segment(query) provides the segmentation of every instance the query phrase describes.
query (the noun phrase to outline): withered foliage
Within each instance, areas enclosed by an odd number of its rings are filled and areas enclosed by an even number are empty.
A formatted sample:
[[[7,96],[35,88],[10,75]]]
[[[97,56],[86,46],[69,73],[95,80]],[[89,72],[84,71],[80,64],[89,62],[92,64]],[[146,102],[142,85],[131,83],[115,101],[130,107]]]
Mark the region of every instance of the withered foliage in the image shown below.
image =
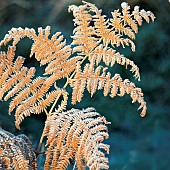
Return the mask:
[[[86,108],[88,109],[80,110],[76,109],[72,109],[66,112],[55,112],[47,119],[45,127],[45,134],[48,139],[46,144],[48,147],[46,152],[46,156],[45,169],[66,169],[71,159],[76,161],[76,165],[79,170],[83,170],[87,165],[91,169],[108,169],[108,160],[105,156],[105,152],[109,154],[109,146],[101,142],[109,136],[107,130],[106,124],[109,124],[104,117],[100,116],[100,114],[95,111],[94,108]],[[102,153],[102,149],[106,151]]]
[[[33,170],[37,169],[37,163],[36,156],[32,147],[32,144],[28,137],[22,134],[17,136],[15,136],[12,134],[0,128],[0,169],[3,170],[13,170],[11,169],[20,170]]]
[[[44,29],[38,27],[38,33],[32,28],[12,28],[0,43],[0,47],[4,45],[8,46],[7,52],[3,51],[0,52],[0,99],[6,101],[10,98],[12,98],[9,105],[9,114],[15,110],[15,125],[20,130],[20,123],[28,116],[45,112],[47,116],[43,135],[47,136],[47,149],[46,154],[45,169],[66,169],[71,160],[75,160],[75,166],[79,169],[83,169],[87,166],[91,169],[108,169],[108,160],[102,150],[108,152],[110,147],[102,143],[103,139],[108,137],[107,129],[105,125],[107,121],[91,108],[80,110],[73,109],[64,113],[66,108],[68,99],[68,93],[66,88],[69,84],[73,89],[72,96],[72,105],[82,100],[85,88],[92,95],[98,90],[103,89],[104,96],[110,95],[110,97],[121,96],[129,94],[132,99],[132,103],[137,102],[140,104],[139,109],[141,109],[141,116],[145,116],[147,107],[143,95],[141,88],[136,87],[136,85],[127,79],[123,80],[119,74],[112,75],[106,70],[110,67],[113,67],[116,63],[126,67],[131,67],[131,71],[136,79],[140,80],[139,68],[134,62],[118,52],[115,47],[123,47],[130,46],[132,51],[135,51],[135,43],[134,45],[135,34],[138,33],[138,27],[142,25],[143,21],[149,22],[150,20],[154,21],[155,18],[153,13],[149,11],[141,10],[136,5],[132,11],[126,2],[121,3],[122,10],[115,10],[111,13],[113,17],[109,18],[102,14],[102,10],[99,9],[93,4],[83,1],[83,4],[79,6],[73,5],[69,6],[69,12],[73,12],[74,19],[73,20],[75,28],[73,29],[72,42],[69,46],[60,31],[50,37],[50,25]],[[0,155],[1,156],[0,163],[1,168],[9,168],[20,169],[21,165],[25,169],[36,168],[36,163],[33,152],[29,147],[22,137],[16,137],[6,132],[1,130],[0,133],[1,146]],[[15,57],[16,46],[20,40],[27,37],[33,41],[30,53],[30,57],[34,56],[40,64],[45,66],[45,70],[43,75],[38,77],[35,76],[36,69],[32,67],[28,68],[23,66],[24,62],[24,58],[20,56]],[[67,79],[65,84],[62,89],[57,86],[57,82],[63,78]],[[56,107],[59,98],[62,98],[60,105]],[[21,146],[25,146],[24,152]],[[87,63],[82,65],[86,59]],[[12,45],[8,44],[12,41]]]

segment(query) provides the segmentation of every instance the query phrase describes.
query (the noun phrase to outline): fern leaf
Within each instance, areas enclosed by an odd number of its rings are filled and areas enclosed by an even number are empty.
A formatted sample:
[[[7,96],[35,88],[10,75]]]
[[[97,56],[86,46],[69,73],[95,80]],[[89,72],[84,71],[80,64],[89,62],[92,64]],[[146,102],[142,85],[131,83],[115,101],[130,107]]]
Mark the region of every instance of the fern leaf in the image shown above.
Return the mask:
[[[73,47],[73,52],[79,52],[78,55],[88,55],[91,50],[97,45],[97,38],[94,37],[95,33],[94,29],[91,25],[90,27],[90,21],[92,21],[92,17],[88,12],[86,3],[85,5],[77,6],[73,5],[69,6],[69,12],[72,11],[73,11],[73,15],[75,19],[73,20],[76,27],[73,31],[73,37],[72,35],[73,40],[72,45],[75,45],[74,49]]]
[[[28,68],[24,67],[19,71],[21,72],[15,73],[17,74],[10,76],[12,77],[8,79],[2,87],[1,89],[0,87],[0,98],[1,100],[5,92],[10,91],[8,90],[12,88],[11,87],[15,85],[24,78],[24,77],[26,73],[27,69]]]
[[[21,66],[23,62],[22,58],[18,57],[20,58],[17,59],[20,64],[17,65],[19,66],[15,65],[18,67],[14,68],[16,67],[13,67],[13,61],[15,53],[15,48],[10,46],[9,48],[8,46],[8,50],[7,53],[1,52],[0,55],[1,61],[3,64],[3,66],[1,66],[1,70],[0,73],[1,71],[0,87],[2,87],[5,82],[12,73],[20,69]],[[20,61],[22,62],[19,62]]]
[[[109,123],[102,117],[97,117],[100,116],[97,112],[95,112],[93,108],[88,108],[84,110],[72,109],[66,112],[55,112],[47,119],[45,127],[45,134],[48,138],[47,143],[46,160],[44,169],[50,169],[54,168],[60,170],[66,169],[71,160],[75,160],[78,169],[83,170],[87,166],[92,170],[95,168],[98,170],[103,168],[108,170],[108,161],[105,157],[105,153],[100,150],[101,148],[107,152],[109,151],[109,146],[102,144],[103,140],[108,137],[107,128],[105,124]],[[89,161],[91,157],[97,160],[92,165]],[[91,121],[87,120],[91,119]],[[95,144],[98,143],[98,145]]]
[[[34,54],[35,54],[35,58],[39,61],[41,65],[46,65],[47,63],[47,66],[45,74],[55,74],[55,70],[58,73],[55,68],[60,67],[64,67],[64,64],[69,65],[67,64],[71,64],[70,61],[72,61],[72,65],[71,65],[61,72],[62,76],[59,78],[66,77],[73,71],[76,66],[76,62],[81,58],[79,57],[72,57],[72,59],[68,60],[73,50],[69,47],[71,46],[66,45],[66,42],[61,34],[61,32],[58,32],[53,35],[51,39],[49,39],[50,30],[50,26],[47,26],[45,29],[41,28],[42,27],[38,28],[38,35],[36,35],[36,33],[34,29],[25,28],[25,29],[18,27],[20,28],[12,28],[9,32],[0,43],[0,46],[8,44],[12,39],[13,41],[13,47],[16,47],[17,43],[23,38],[27,37],[33,40],[34,42],[31,48],[30,58]],[[49,68],[51,70],[48,72]]]
[[[116,10],[113,12],[112,13],[113,19],[111,19],[111,24],[117,32],[121,32],[133,39],[135,38],[134,34],[131,30],[130,32],[131,28],[136,34],[138,31],[138,25],[136,24],[142,25],[142,18],[144,18],[146,22],[149,22],[150,18],[154,21],[155,17],[153,13],[152,12],[143,10],[139,11],[139,7],[137,6],[135,6],[133,12],[132,10],[132,14],[130,14],[130,7],[127,2],[123,2],[121,5],[122,9],[122,14]],[[134,16],[134,20],[133,18]],[[137,24],[136,22],[137,20]]]
[[[137,77],[139,81],[140,79],[140,75],[138,66],[134,64],[134,62],[130,60],[127,58],[126,58],[118,52],[116,54],[116,51],[111,48],[107,47],[103,47],[103,45],[102,44],[95,48],[95,50],[90,54],[89,59],[90,63],[95,62],[97,66],[101,61],[102,59],[104,63],[108,66],[110,65],[112,67],[115,63],[116,62],[121,65],[123,65],[127,68],[129,64],[132,67],[130,71],[134,72],[134,75],[136,79]]]
[[[35,76],[35,71],[36,71],[34,67],[33,67],[29,69],[26,74],[22,81],[20,81],[17,85],[13,87],[13,90],[12,88],[4,98],[4,99],[6,102],[9,98],[15,96],[13,95],[20,91],[28,84],[30,84],[31,78],[33,78],[34,74]]]
[[[49,77],[38,77],[35,79],[31,80],[34,75],[36,69],[32,68],[31,68],[27,73],[26,69],[23,73],[24,66],[19,73],[19,74],[23,75],[22,77],[18,76],[18,74],[16,74],[17,79],[17,83],[16,81],[13,77],[8,80],[5,87],[1,90],[0,91],[0,95],[4,96],[3,95],[4,93],[9,90],[8,94],[5,96],[4,100],[11,98],[9,97],[13,97],[12,101],[10,102],[9,109],[9,113],[11,113],[16,107],[15,117],[16,121],[15,122],[16,127],[20,130],[19,124],[25,119],[23,118],[29,116],[32,114],[40,114],[45,109],[55,100],[55,97],[62,96],[63,96],[63,99],[58,109],[61,111],[66,108],[68,97],[68,93],[65,91],[58,88],[55,91],[47,93],[52,85],[54,85],[55,81],[63,76],[63,74],[53,74]],[[10,86],[9,87],[8,82],[9,80],[10,84]],[[23,80],[19,82],[22,78],[23,78]],[[10,82],[14,81],[14,83]],[[26,77],[26,71],[27,75]]]
[[[136,33],[138,32],[138,27],[135,21],[135,20],[132,19],[131,15],[129,9],[130,11],[130,5],[129,7],[128,3],[124,2],[121,4],[122,10],[122,14],[123,14],[121,18],[123,19],[124,25],[126,25],[130,26],[132,30]]]
[[[104,44],[108,44],[106,43],[108,39],[109,34],[113,30],[109,29],[109,20],[104,18],[106,18],[106,15],[102,15],[101,12],[102,14],[102,10],[100,10],[93,4],[83,1],[83,3],[87,5],[90,9],[90,11],[94,12],[96,14],[92,16],[94,23],[95,31],[95,35],[99,37],[102,37],[103,39]]]
[[[23,38],[25,37],[29,37],[30,39],[34,39],[36,38],[36,34],[34,29],[32,27],[31,29],[27,28],[24,29],[20,27],[18,28],[12,28],[9,32],[8,30],[8,34],[5,35],[4,39],[0,42],[0,46],[5,45],[7,45],[12,39],[13,41],[13,45],[11,46],[15,47],[18,42]]]
[[[123,81],[119,74],[115,74],[115,76],[111,78],[111,76],[110,71],[106,73],[106,69],[103,69],[103,72],[100,76],[100,71],[98,70],[102,67],[98,66],[95,71],[93,63],[89,64],[85,64],[84,71],[81,71],[81,69],[79,65],[77,65],[77,70],[76,74],[73,79],[70,79],[70,84],[73,89],[72,98],[72,102],[74,105],[77,101],[81,101],[81,99],[78,92],[79,90],[83,94],[85,86],[91,95],[93,95],[97,89],[104,89],[104,93],[103,91],[104,96],[107,96],[110,92],[110,96],[113,98],[117,95],[122,96],[125,94],[129,94],[132,99],[132,103],[136,102],[140,103],[140,107],[138,108],[142,109],[141,114],[143,117],[146,113],[146,102],[144,101],[143,94],[140,88],[138,88],[132,83],[128,80]],[[120,93],[118,91],[119,89]]]
[[[77,57],[72,58],[63,62],[58,62],[58,60],[56,60],[52,62],[47,66],[49,67],[46,67],[45,72],[46,70],[46,74],[54,74],[52,73],[57,74],[55,73],[59,74],[65,72],[69,72],[65,75],[69,75],[67,74],[73,72],[74,68],[75,70],[76,64],[82,57],[77,56]],[[59,63],[61,64],[58,64]]]
[[[46,92],[49,90],[45,89],[44,92],[42,88],[41,88],[37,91],[31,96],[22,101],[22,103],[17,107],[15,115],[15,120],[16,118],[15,124],[18,129],[20,129],[20,123],[23,121],[24,117],[30,116],[32,114],[40,114],[45,109],[59,96],[63,96],[63,102],[62,100],[61,105],[58,106],[58,110],[60,111],[64,110],[67,104],[68,97],[68,93],[65,91],[58,88],[55,90],[48,93]],[[46,97],[45,95],[46,93]]]
[[[135,39],[135,35],[133,31],[132,31],[130,27],[125,27],[122,22],[121,17],[121,13],[117,10],[113,11],[115,12],[111,12],[113,19],[110,19],[110,23],[109,23],[113,28],[116,33],[120,34],[122,33],[126,35],[132,39]],[[129,38],[128,41],[129,39],[129,43],[133,44],[131,40]],[[132,45],[132,51],[135,51],[135,49]],[[123,41],[121,42],[122,44],[123,46]],[[122,40],[121,38],[120,40]]]
[[[29,93],[34,93],[37,89],[38,88],[42,85],[45,79],[46,78],[39,77],[37,78],[36,79],[32,81],[32,83],[28,85],[29,86],[25,88],[18,93],[12,100],[9,107],[9,113],[13,111],[13,109],[14,109],[25,99],[31,94]]]

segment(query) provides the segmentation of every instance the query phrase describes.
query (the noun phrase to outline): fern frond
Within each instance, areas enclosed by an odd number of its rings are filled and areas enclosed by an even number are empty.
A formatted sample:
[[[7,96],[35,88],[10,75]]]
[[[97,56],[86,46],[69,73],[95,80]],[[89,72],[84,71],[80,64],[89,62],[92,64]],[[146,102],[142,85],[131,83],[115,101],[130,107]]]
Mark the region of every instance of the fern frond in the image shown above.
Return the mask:
[[[83,3],[87,5],[90,10],[91,11],[95,13],[96,14],[92,16],[94,22],[95,34],[96,36],[104,38],[103,39],[103,41],[106,45],[107,40],[109,35],[112,30],[109,27],[109,23],[108,25],[109,20],[104,18],[106,18],[106,15],[102,15],[101,12],[102,14],[102,10],[100,10],[93,4],[83,1]]]
[[[0,89],[0,100],[1,100],[5,92],[9,91],[9,89],[10,89],[19,82],[23,79],[27,71],[27,69],[28,68],[24,67],[20,70],[21,71],[17,73],[16,71],[16,74],[12,75],[11,78],[8,79]]]
[[[32,143],[30,141],[27,136],[23,135],[14,136],[14,135],[8,132],[1,129],[0,130],[0,169],[4,169],[25,170],[35,170],[37,169],[37,165],[36,156],[32,147]]]
[[[43,112],[43,110],[47,108],[50,104],[54,102],[55,99],[59,96],[63,96],[63,99],[61,103],[58,107],[58,110],[62,111],[63,110],[64,110],[67,104],[68,97],[68,93],[66,91],[59,88],[58,88],[55,90],[48,93],[50,86],[47,85],[45,80],[43,85],[42,83],[42,86],[29,97],[22,101],[16,109],[15,118],[16,119],[15,124],[18,129],[20,129],[19,124],[23,121],[24,117],[30,116],[32,114],[39,114]]]
[[[100,10],[93,4],[83,1],[83,3],[87,5],[91,11],[95,13],[96,14],[91,17],[93,17],[95,32],[95,36],[102,38],[103,42],[105,46],[109,46],[107,45],[110,44],[114,47],[116,45],[117,47],[121,45],[122,45],[124,49],[125,44],[126,45],[128,46],[131,45],[132,52],[133,51],[135,51],[135,46],[133,42],[130,39],[126,38],[126,39],[122,37],[121,33],[120,35],[120,30],[123,30],[124,27],[123,26],[121,23],[121,19],[117,18],[114,14],[115,22],[116,23],[114,23],[117,27],[119,31],[115,30],[113,25],[111,24],[110,20],[113,20],[111,19],[105,19],[106,16],[104,15],[102,15],[102,10]],[[129,28],[125,28],[125,33],[130,35],[132,39],[135,37],[133,32]],[[116,16],[121,14],[117,11],[115,11]]]
[[[102,74],[100,74],[101,70],[101,66],[98,66],[95,70],[94,68],[94,64],[92,63],[90,64],[86,64],[83,71],[82,72],[80,66],[78,63],[76,73],[72,80],[71,78],[70,81],[70,85],[73,89],[72,98],[72,102],[74,105],[77,101],[80,102],[82,98],[80,98],[80,96],[82,97],[84,92],[85,87],[86,87],[91,96],[96,92],[96,90],[104,89],[104,93],[103,91],[104,96],[107,96],[110,92],[110,95],[113,99],[116,95],[120,96],[124,96],[125,94],[129,94],[132,99],[132,103],[136,102],[136,101],[141,104],[140,105],[139,109],[142,109],[141,114],[143,117],[146,113],[146,102],[144,101],[143,94],[140,88],[137,88],[134,83],[131,83],[127,78],[123,81],[119,74],[115,74],[112,78],[110,72],[106,72],[106,68],[104,68]]]
[[[21,91],[28,83],[29,85],[31,80],[35,74],[35,70],[36,71],[34,67],[33,67],[29,69],[26,74],[22,81],[20,81],[17,85],[13,87],[13,90],[12,88],[4,98],[5,102],[6,101],[10,98],[14,96],[17,92]]]
[[[12,39],[13,41],[13,46],[15,47],[18,42],[23,38],[28,37],[31,39],[35,39],[36,38],[36,34],[34,29],[32,27],[31,29],[27,28],[24,29],[20,27],[18,28],[12,28],[9,32],[8,30],[8,34],[5,35],[4,39],[0,42],[0,46],[5,45],[7,45]]]
[[[68,60],[72,52],[72,50],[70,46],[65,44],[67,43],[66,42],[61,34],[61,32],[57,32],[53,35],[51,39],[49,39],[50,31],[50,26],[47,26],[45,29],[41,28],[42,27],[38,28],[38,35],[36,35],[36,33],[34,29],[25,28],[25,29],[18,27],[20,28],[12,28],[0,43],[0,46],[8,44],[12,39],[13,41],[13,46],[15,47],[19,41],[23,38],[27,37],[33,40],[34,42],[31,48],[30,58],[31,57],[35,54],[35,58],[39,61],[41,65],[46,65],[47,63],[47,67],[45,70],[45,74],[55,74],[57,71],[57,74],[61,74],[60,78],[65,77],[66,77],[73,71],[76,66],[76,62],[81,58],[79,57],[72,57],[72,59]],[[64,65],[70,65],[70,67],[65,68],[65,71],[60,69],[60,73],[57,69],[54,69],[58,67],[60,68],[66,66]]]
[[[9,77],[13,74],[17,74],[15,73],[18,72],[21,68],[23,64],[24,60],[24,58],[20,57],[17,58],[14,64],[13,65],[13,61],[15,53],[15,48],[10,46],[9,45],[7,53],[1,52],[0,55],[1,60],[2,64],[0,65],[2,65],[0,70],[1,75],[0,76],[1,76],[0,83],[0,87],[2,87],[8,78]]]
[[[123,20],[123,24],[126,25],[130,26],[132,30],[136,33],[138,32],[138,28],[137,24],[133,18],[131,17],[130,10],[130,5],[129,7],[128,3],[124,2],[121,4],[122,10],[122,17],[121,17]]]
[[[45,80],[45,78],[39,77],[35,79],[28,85],[29,86],[23,89],[24,90],[20,89],[22,90],[15,96],[14,97],[11,102],[9,106],[9,113],[11,113],[21,102],[22,104],[22,101],[28,97],[31,93],[35,93],[35,92],[39,86],[41,86]]]
[[[90,26],[90,22],[92,21],[92,17],[87,9],[87,4],[79,6],[73,5],[69,6],[69,12],[72,11],[73,11],[73,15],[75,19],[73,19],[74,23],[74,24],[76,27],[73,31],[73,37],[72,35],[73,40],[72,45],[75,45],[74,49],[73,47],[73,52],[79,52],[78,55],[88,55],[91,50],[98,44],[98,39],[94,37],[95,33],[94,27]]]
[[[110,146],[102,144],[103,140],[108,137],[107,129],[108,128],[104,125],[109,123],[102,117],[100,117],[99,113],[95,112],[93,108],[88,108],[84,110],[72,109],[66,112],[60,112],[54,113],[47,119],[45,127],[45,134],[48,138],[47,143],[46,160],[44,169],[50,169],[54,168],[60,170],[66,169],[71,160],[75,160],[77,168],[81,170],[85,169],[87,165],[91,170],[96,169],[98,170],[103,168],[108,170],[108,161],[105,157],[105,153],[100,150],[102,149],[108,153]],[[92,164],[89,162],[90,158],[94,158],[96,161]]]
[[[111,48],[107,47],[104,47],[102,44],[95,48],[95,49],[90,55],[88,59],[89,59],[90,62],[95,62],[96,66],[97,65],[101,62],[102,59],[104,63],[108,66],[110,65],[111,67],[116,63],[121,64],[119,65],[123,65],[127,68],[130,65],[132,67],[130,71],[133,73],[134,71],[134,77],[138,79],[139,81],[140,79],[140,75],[138,66],[134,64],[134,62],[120,54],[121,53],[117,52]]]
[[[58,88],[52,92],[48,92],[51,86],[53,86],[57,79],[64,77],[68,72],[68,67],[62,70],[64,72],[61,74],[53,74],[49,77],[38,77],[33,79],[35,72],[35,68],[29,68],[23,67],[24,58],[20,57],[13,61],[15,53],[15,47],[9,47],[7,53],[1,52],[0,57],[1,62],[5,64],[1,66],[0,93],[0,99],[3,99],[3,95],[6,102],[9,98],[13,98],[9,105],[9,114],[16,108],[15,117],[16,121],[15,122],[16,128],[20,129],[19,125],[25,117],[29,116],[32,114],[39,114],[45,110],[49,105],[49,104],[53,102],[57,96],[63,96],[63,99],[58,109],[61,111],[66,108],[68,97],[68,93],[65,91]],[[72,60],[68,60],[70,63],[71,69],[74,70],[73,66],[76,62],[74,57]]]
[[[73,72],[75,68],[78,61],[79,60],[83,58],[79,56],[76,57],[72,58],[71,59],[59,62],[58,60],[53,61],[47,66],[45,70],[46,74],[58,74],[60,75],[61,73],[62,77],[66,77],[65,76],[65,74],[62,74],[66,72],[67,73],[66,76],[67,75],[72,72]],[[58,64],[59,63],[61,64]]]
[[[153,22],[155,18],[155,17],[153,13],[149,11],[141,10],[139,13],[139,7],[137,6],[134,7],[134,12],[133,10],[131,15],[130,12],[130,7],[127,2],[123,2],[121,5],[122,9],[122,14],[118,11],[120,10],[114,10],[116,11],[112,12],[113,19],[110,19],[110,25],[113,26],[114,30],[119,33],[122,33],[126,35],[132,39],[136,38],[134,33],[137,33],[138,31],[138,25],[142,25],[143,17],[147,23],[150,19],[151,18]]]

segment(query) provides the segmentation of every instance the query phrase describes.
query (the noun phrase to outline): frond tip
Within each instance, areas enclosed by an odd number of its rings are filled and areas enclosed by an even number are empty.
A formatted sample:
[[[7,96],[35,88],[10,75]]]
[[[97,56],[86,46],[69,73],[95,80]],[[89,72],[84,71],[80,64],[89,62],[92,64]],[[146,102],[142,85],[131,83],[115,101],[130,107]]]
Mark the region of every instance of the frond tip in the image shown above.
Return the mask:
[[[65,170],[70,162],[70,160],[74,160],[78,170],[83,170],[87,166],[91,170],[109,169],[108,162],[108,158],[105,157],[105,153],[109,154],[109,146],[101,142],[105,139],[109,137],[107,130],[106,124],[109,124],[104,117],[100,116],[100,114],[95,111],[94,108],[86,108],[88,109],[80,110],[76,109],[72,109],[66,112],[55,112],[47,119],[45,127],[45,134],[48,138],[47,143],[46,160],[44,170],[52,169]]]

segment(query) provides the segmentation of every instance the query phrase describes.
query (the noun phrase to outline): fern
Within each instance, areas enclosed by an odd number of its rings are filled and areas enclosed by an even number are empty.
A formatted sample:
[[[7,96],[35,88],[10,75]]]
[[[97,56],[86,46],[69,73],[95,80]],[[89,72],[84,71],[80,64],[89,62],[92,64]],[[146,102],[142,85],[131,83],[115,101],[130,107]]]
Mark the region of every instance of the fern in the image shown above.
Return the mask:
[[[56,87],[56,91],[50,92],[48,94],[48,92],[50,88],[59,77],[57,76],[59,75],[54,74],[49,77],[38,77],[34,79],[32,79],[34,76],[36,71],[33,67],[29,69],[27,68],[22,66],[24,61],[24,57],[18,57],[14,62],[15,47],[13,47],[9,46],[8,51],[7,53],[3,52],[1,52],[0,57],[2,64],[3,62],[1,69],[1,75],[0,98],[2,101],[3,96],[5,101],[12,97],[13,98],[9,106],[9,113],[11,113],[16,107],[16,111],[15,115],[16,121],[15,123],[17,128],[20,129],[19,125],[25,117],[30,116],[31,113],[38,114],[40,113],[49,106],[50,102],[51,104],[59,94],[64,96],[64,103],[63,101],[60,107],[60,110],[64,109],[66,104],[67,104],[67,92],[65,92],[61,89]],[[4,95],[7,91],[8,93],[4,96]],[[6,59],[8,62],[5,63]]]
[[[141,88],[136,87],[136,85],[127,79],[123,80],[119,74],[112,75],[106,70],[110,67],[113,67],[116,63],[126,67],[131,66],[131,71],[136,79],[140,80],[139,68],[134,62],[118,52],[115,47],[121,47],[131,46],[131,50],[135,52],[135,43],[134,45],[135,34],[138,33],[138,27],[141,26],[144,20],[148,22],[155,19],[154,15],[151,11],[139,10],[138,6],[134,7],[134,10],[130,10],[130,6],[124,2],[121,4],[122,10],[116,10],[111,13],[113,17],[109,18],[102,14],[102,10],[98,9],[94,4],[82,1],[83,4],[79,6],[73,5],[69,6],[69,12],[73,12],[74,19],[73,20],[75,28],[74,27],[71,44],[67,45],[65,40],[61,32],[57,32],[50,38],[50,25],[44,29],[38,27],[38,33],[32,28],[12,28],[0,43],[0,47],[5,45],[8,47],[7,52],[0,51],[0,99],[6,101],[11,99],[9,106],[9,114],[15,110],[15,122],[16,128],[20,129],[20,125],[24,118],[33,114],[38,114],[45,112],[47,116],[44,129],[38,146],[36,152],[32,148],[29,139],[25,136],[15,136],[3,130],[0,130],[0,169],[15,169],[37,169],[35,153],[38,155],[45,135],[47,138],[46,146],[47,146],[44,169],[66,169],[71,161],[75,162],[74,166],[78,169],[84,169],[88,166],[90,170],[97,169],[109,169],[108,162],[108,158],[106,158],[105,153],[109,154],[109,146],[103,143],[103,140],[109,136],[107,130],[106,124],[110,123],[92,108],[82,109],[84,110],[73,109],[65,111],[68,99],[68,84],[73,89],[72,96],[72,104],[82,101],[85,87],[92,97],[97,90],[103,90],[103,96],[110,95],[111,98],[118,96],[123,96],[128,93],[132,99],[132,103],[137,102],[141,105],[137,108],[141,110],[141,117],[145,116],[147,108]],[[37,77],[35,76],[36,70],[34,67],[28,68],[24,66],[24,58],[20,56],[15,57],[15,53],[18,43],[24,38],[28,38],[33,41],[30,52],[30,57],[34,56],[41,66],[45,66],[44,75]],[[63,78],[66,80],[65,84],[62,89],[57,86],[57,82]],[[57,106],[59,98],[62,98],[61,103]],[[100,63],[104,62],[105,66]],[[85,60],[87,64],[83,64]]]
[[[72,109],[66,112],[55,112],[47,119],[45,127],[45,135],[48,139],[46,144],[48,147],[46,152],[46,156],[45,169],[66,169],[70,161],[70,160],[74,159],[76,165],[78,169],[82,170],[86,167],[83,163],[84,161],[90,169],[108,169],[108,160],[103,152],[101,152],[101,149],[104,149],[108,154],[109,150],[109,146],[102,143],[103,140],[109,136],[107,132],[107,127],[104,125],[110,123],[105,120],[105,118],[100,116],[100,114],[96,112],[93,108],[88,108],[84,110]]]
[[[81,71],[80,65],[77,65],[77,68],[76,73],[74,78],[70,80],[70,84],[73,88],[72,100],[72,104],[75,104],[77,100],[78,101],[80,102],[83,96],[85,86],[91,95],[92,96],[96,91],[97,90],[104,89],[104,93],[103,91],[104,96],[106,96],[110,93],[108,92],[112,93],[110,95],[113,99],[113,97],[117,96],[115,95],[124,96],[124,94],[130,94],[133,103],[137,101],[141,104],[139,108],[140,109],[142,109],[141,116],[145,116],[146,112],[146,103],[143,98],[143,94],[141,90],[141,88],[137,88],[134,83],[132,83],[127,79],[123,81],[119,74],[115,74],[115,76],[111,78],[111,76],[110,72],[106,72],[107,68],[103,68],[102,74],[100,76],[101,66],[98,66],[94,71],[94,64],[92,63],[90,64],[86,64],[83,71]]]
[[[0,169],[10,169],[23,170],[21,169],[29,170],[33,170],[37,169],[37,165],[36,156],[32,147],[31,141],[29,140],[27,136],[23,135],[14,136],[14,135],[8,132],[3,130],[0,127]]]

